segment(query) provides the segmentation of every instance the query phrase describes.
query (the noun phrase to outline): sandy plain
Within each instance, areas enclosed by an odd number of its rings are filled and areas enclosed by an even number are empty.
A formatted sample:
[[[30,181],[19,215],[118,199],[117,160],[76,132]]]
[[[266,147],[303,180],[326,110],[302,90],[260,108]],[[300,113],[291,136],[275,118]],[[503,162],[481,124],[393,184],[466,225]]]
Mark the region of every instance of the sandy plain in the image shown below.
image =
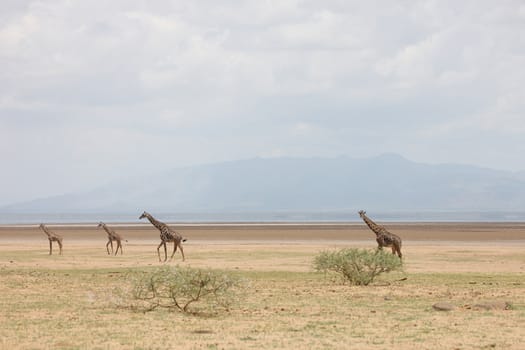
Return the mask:
[[[525,223],[390,223],[386,225],[390,231],[401,236],[408,271],[415,269],[422,272],[498,271],[505,272],[524,272],[524,260],[514,264],[507,261],[499,262],[497,257],[505,255],[525,256]],[[365,225],[357,223],[276,224],[226,224],[179,224],[171,226],[188,240],[184,244],[188,264],[197,263],[191,258],[194,251],[204,254],[227,250],[242,252],[256,251],[269,252],[289,249],[315,253],[325,249],[351,247],[376,248],[375,235]],[[93,258],[86,261],[86,268],[103,266],[108,267],[108,262],[95,258],[106,255],[105,245],[107,241],[106,233],[95,224],[49,224],[49,228],[64,238],[64,260],[49,262],[50,267],[69,267],[68,257],[80,256],[76,253],[92,249]],[[159,232],[149,224],[109,224],[128,242],[123,242],[125,252],[124,259],[131,259],[132,266],[155,263],[157,246],[160,242]],[[49,250],[47,238],[37,225],[0,225],[0,252],[15,251],[30,251],[36,254],[47,254]],[[288,264],[284,265],[270,261],[256,261],[251,259],[242,263],[255,269],[289,269],[293,267]],[[467,254],[469,263],[457,264],[452,257]],[[151,255],[151,259],[133,259],[132,255]],[[127,266],[120,260],[113,260],[109,264],[118,262],[119,266]],[[222,262],[220,268],[232,267],[226,262]],[[311,267],[309,263],[303,266],[305,272]],[[174,260],[180,259],[180,252],[176,252]],[[206,258],[202,265],[206,266],[211,260]],[[58,248],[54,242],[54,253],[58,253]],[[494,259],[482,259],[489,254]],[[168,246],[168,255],[173,247]]]
[[[125,238],[123,255],[108,256],[105,249],[106,233],[94,225],[48,225],[51,229],[65,238],[63,256],[48,256],[48,238],[34,225],[0,226],[0,294],[4,296],[0,308],[0,348],[119,349],[179,348],[184,349],[328,349],[373,349],[394,348],[417,349],[474,349],[493,348],[522,349],[525,341],[525,223],[386,223],[387,228],[403,238],[404,272],[384,276],[372,287],[353,287],[336,283],[330,278],[313,271],[312,260],[319,251],[351,247],[375,248],[374,234],[365,226],[357,223],[337,224],[179,224],[171,226],[189,240],[184,245],[187,260],[182,263],[179,251],[168,264],[231,271],[247,279],[250,286],[241,304],[225,315],[207,318],[164,312],[140,314],[111,307],[104,296],[111,290],[127,282],[125,276],[128,271],[153,269],[164,264],[158,262],[156,249],[159,242],[158,231],[146,224],[128,224],[110,225]],[[508,310],[476,310],[474,305],[481,302],[509,302],[513,307]],[[434,311],[432,304],[445,301],[457,306],[452,312]]]

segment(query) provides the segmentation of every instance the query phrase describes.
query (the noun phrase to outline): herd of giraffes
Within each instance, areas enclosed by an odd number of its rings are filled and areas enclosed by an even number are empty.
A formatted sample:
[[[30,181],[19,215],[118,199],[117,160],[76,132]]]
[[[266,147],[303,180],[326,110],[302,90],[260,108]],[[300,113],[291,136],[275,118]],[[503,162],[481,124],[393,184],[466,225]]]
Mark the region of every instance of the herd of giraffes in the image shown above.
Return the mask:
[[[179,247],[182,255],[182,262],[185,258],[182,243],[186,241],[180,234],[164,223],[156,219],[150,214],[145,211],[138,219],[147,218],[153,226],[159,230],[161,242],[157,248],[159,262],[161,261],[160,248],[163,245],[165,254],[164,263],[167,259],[167,243],[173,242],[173,251],[170,258],[170,261]],[[401,248],[402,244],[402,240],[399,236],[392,233],[382,226],[377,224],[367,216],[365,211],[359,210],[359,215],[367,225],[375,234],[379,250],[389,246],[392,250],[392,254],[397,254],[399,258],[402,258]],[[108,240],[106,247],[108,255],[113,254],[113,241],[117,246],[114,255],[117,255],[119,248],[121,255],[123,254],[122,245],[122,236],[118,234],[101,221],[97,226],[103,228],[107,234]],[[59,254],[62,255],[62,237],[48,229],[44,224],[40,224],[40,227],[47,236],[49,241],[49,255],[52,255],[52,243],[57,242],[59,249]],[[108,247],[111,246],[111,254]]]
[[[181,252],[183,262],[185,259],[184,250],[183,252],[182,242],[187,241],[180,234],[164,223],[156,219],[150,214],[145,211],[139,218],[140,219],[147,218],[153,226],[159,230],[161,242],[157,248],[159,261],[161,261],[160,252],[160,247],[163,246],[165,255],[164,261],[167,261],[167,243],[172,242],[174,243],[174,248],[170,260],[172,259],[178,247]],[[117,255],[120,247],[121,256],[123,254],[122,243],[123,238],[112,229],[102,222],[97,225],[106,231],[108,238],[108,242],[106,243],[106,247],[108,255],[112,254]],[[47,236],[49,241],[49,255],[52,255],[53,242],[57,242],[60,250],[59,253],[61,255],[63,246],[62,242],[63,238],[59,235],[47,228],[44,224],[40,224],[40,227]],[[115,252],[113,249],[113,242],[116,242],[117,246]],[[109,246],[111,246],[111,251],[110,253]]]

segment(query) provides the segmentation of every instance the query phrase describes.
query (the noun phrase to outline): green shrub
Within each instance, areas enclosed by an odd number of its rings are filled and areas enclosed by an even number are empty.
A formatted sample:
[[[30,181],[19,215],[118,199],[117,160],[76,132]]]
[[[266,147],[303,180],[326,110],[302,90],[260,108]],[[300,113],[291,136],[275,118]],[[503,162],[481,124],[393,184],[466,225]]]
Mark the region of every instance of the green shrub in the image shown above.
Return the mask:
[[[215,314],[221,311],[227,311],[238,298],[238,293],[242,287],[241,280],[227,273],[216,271],[177,266],[160,268],[132,279],[130,289],[124,293],[124,298],[131,302],[130,308],[140,311],[150,311],[160,308],[164,308],[194,314]]]
[[[316,256],[314,262],[314,267],[317,271],[328,272],[334,272],[341,275],[344,279],[353,285],[369,285],[376,277],[382,273],[402,269],[402,261],[396,255],[380,250],[354,249],[342,249],[338,251],[325,251]]]

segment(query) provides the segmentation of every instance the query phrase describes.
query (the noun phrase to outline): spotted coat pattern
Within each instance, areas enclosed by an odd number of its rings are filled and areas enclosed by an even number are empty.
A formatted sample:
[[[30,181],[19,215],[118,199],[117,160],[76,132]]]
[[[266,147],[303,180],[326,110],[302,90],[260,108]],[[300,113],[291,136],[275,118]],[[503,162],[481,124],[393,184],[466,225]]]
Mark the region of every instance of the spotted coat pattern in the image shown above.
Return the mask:
[[[390,232],[382,226],[377,224],[373,221],[367,216],[365,211],[362,210],[358,212],[360,216],[367,225],[376,235],[376,241],[378,244],[378,249],[382,249],[384,247],[391,247],[393,254],[397,254],[401,259],[402,255],[401,251],[402,241],[400,237]]]
[[[184,252],[182,246],[182,242],[187,241],[179,233],[172,229],[164,223],[155,219],[152,215],[144,211],[144,213],[138,218],[140,219],[147,218],[153,226],[159,230],[161,242],[157,248],[159,259],[161,261],[159,248],[164,245],[165,257],[164,261],[168,260],[167,259],[167,253],[166,242],[174,242],[174,247],[173,252],[170,258],[171,261],[178,247],[181,252],[183,262],[185,259]]]
[[[49,241],[49,255],[52,255],[52,242],[57,242],[57,243],[59,247],[59,254],[62,255],[62,236],[59,235],[49,230],[43,223],[39,226],[47,236]]]

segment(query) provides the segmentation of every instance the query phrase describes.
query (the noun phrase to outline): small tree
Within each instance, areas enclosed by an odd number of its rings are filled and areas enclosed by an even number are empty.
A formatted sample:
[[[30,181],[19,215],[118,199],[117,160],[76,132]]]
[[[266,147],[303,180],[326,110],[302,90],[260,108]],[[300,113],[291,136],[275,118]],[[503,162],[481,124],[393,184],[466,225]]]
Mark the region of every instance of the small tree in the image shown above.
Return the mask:
[[[227,273],[213,270],[196,269],[187,267],[163,267],[133,279],[131,289],[125,292],[124,298],[131,301],[130,308],[141,311],[150,311],[160,308],[164,308],[193,314],[206,313],[216,313],[222,310],[228,310],[232,303],[237,300],[237,291],[242,287],[240,280]]]
[[[317,271],[328,272],[334,272],[341,275],[347,281],[353,285],[369,285],[376,277],[382,273],[402,269],[402,261],[395,255],[380,250],[354,249],[342,249],[338,251],[325,251],[316,256],[314,262],[314,267]]]

